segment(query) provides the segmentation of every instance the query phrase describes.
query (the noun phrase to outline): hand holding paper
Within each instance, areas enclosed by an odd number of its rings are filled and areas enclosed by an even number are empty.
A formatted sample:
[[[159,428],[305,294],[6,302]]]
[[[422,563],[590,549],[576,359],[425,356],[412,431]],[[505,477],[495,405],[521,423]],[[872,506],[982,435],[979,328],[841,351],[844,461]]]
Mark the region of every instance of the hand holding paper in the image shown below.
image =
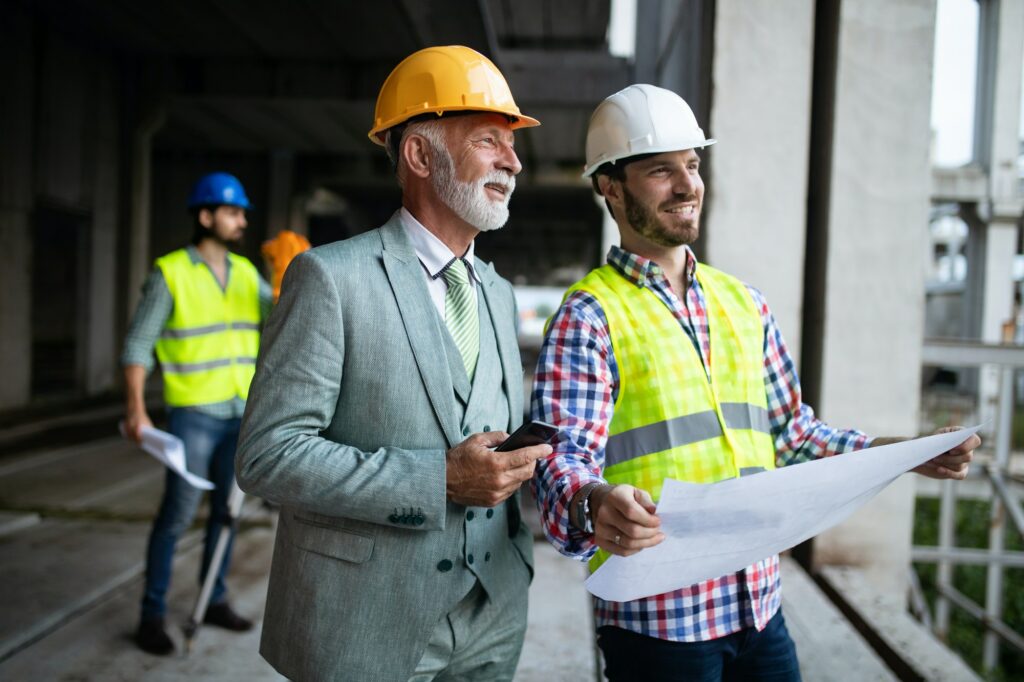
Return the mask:
[[[612,556],[586,582],[587,590],[601,598],[614,601],[627,601],[672,591],[711,578],[722,576],[789,548],[841,522],[899,476],[972,439],[979,426],[873,448],[708,485],[665,480],[657,511],[666,540],[631,557]]]
[[[190,485],[201,490],[211,490],[216,487],[213,483],[188,471],[186,465],[184,446],[182,440],[167,432],[148,426],[144,426],[140,429],[142,436],[141,448],[176,473],[183,477]],[[123,436],[128,437],[123,420],[118,426]]]

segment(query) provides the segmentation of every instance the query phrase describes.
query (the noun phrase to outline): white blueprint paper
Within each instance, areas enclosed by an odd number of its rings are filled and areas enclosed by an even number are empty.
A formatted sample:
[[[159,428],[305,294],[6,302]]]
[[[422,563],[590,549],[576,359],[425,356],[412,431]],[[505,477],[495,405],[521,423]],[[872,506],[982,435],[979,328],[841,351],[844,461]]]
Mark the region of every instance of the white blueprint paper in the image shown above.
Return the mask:
[[[186,465],[184,445],[181,439],[167,432],[151,427],[143,427],[141,431],[142,437],[141,448],[173,471],[181,476],[192,486],[201,490],[211,490],[216,487],[213,483],[188,471]],[[123,421],[119,425],[122,435],[126,435]]]
[[[789,548],[840,523],[900,475],[965,441],[978,427],[872,448],[710,484],[692,484],[666,478],[657,510],[666,538],[661,544],[628,557],[613,556],[585,581],[587,589],[600,598],[613,601],[627,601],[673,591],[702,581],[732,573]]]

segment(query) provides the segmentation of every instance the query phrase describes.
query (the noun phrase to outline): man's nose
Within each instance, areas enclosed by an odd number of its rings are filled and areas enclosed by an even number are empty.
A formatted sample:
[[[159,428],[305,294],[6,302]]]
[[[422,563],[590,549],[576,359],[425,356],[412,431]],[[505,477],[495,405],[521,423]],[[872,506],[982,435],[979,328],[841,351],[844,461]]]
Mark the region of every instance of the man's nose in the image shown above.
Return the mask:
[[[674,193],[689,196],[696,193],[696,189],[700,182],[699,176],[694,175],[687,171],[677,174],[673,189]]]
[[[500,169],[515,175],[519,174],[522,170],[522,166],[514,149],[511,145],[503,145],[504,152],[498,160],[498,165]]]

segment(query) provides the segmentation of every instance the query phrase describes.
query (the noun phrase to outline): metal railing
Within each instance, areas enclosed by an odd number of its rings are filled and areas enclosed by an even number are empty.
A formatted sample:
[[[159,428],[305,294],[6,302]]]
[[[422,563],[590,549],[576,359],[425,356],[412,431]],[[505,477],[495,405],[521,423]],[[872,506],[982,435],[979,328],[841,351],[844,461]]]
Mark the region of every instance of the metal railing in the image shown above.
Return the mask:
[[[1019,496],[1012,484],[1024,483],[1009,472],[1013,411],[1013,387],[1015,370],[1024,369],[1024,346],[959,341],[927,340],[923,346],[922,365],[934,366],[982,368],[996,365],[999,369],[999,385],[994,444],[994,459],[980,468],[980,473],[974,475],[989,483],[991,504],[988,544],[987,550],[955,547],[955,530],[957,495],[955,482],[945,480],[941,486],[938,547],[914,546],[912,552],[912,561],[937,564],[936,590],[937,594],[934,617],[929,613],[915,574],[911,579],[912,607],[944,642],[948,635],[951,606],[955,606],[978,620],[985,628],[982,663],[986,672],[997,666],[1001,641],[1024,652],[1024,637],[1002,621],[1004,569],[1008,567],[1024,567],[1024,553],[1005,549],[1006,520],[1008,516],[1018,534],[1024,539],[1024,515]],[[952,583],[954,565],[987,565],[984,607],[979,605],[955,588]]]

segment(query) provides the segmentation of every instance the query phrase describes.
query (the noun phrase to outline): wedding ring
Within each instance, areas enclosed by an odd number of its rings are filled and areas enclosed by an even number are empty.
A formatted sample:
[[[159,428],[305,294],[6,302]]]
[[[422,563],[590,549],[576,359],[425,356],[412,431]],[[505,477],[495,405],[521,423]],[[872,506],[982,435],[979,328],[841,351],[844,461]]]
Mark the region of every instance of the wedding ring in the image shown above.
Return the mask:
[[[617,545],[619,544],[621,537],[621,535],[617,534],[616,535],[613,540],[613,543]]]

